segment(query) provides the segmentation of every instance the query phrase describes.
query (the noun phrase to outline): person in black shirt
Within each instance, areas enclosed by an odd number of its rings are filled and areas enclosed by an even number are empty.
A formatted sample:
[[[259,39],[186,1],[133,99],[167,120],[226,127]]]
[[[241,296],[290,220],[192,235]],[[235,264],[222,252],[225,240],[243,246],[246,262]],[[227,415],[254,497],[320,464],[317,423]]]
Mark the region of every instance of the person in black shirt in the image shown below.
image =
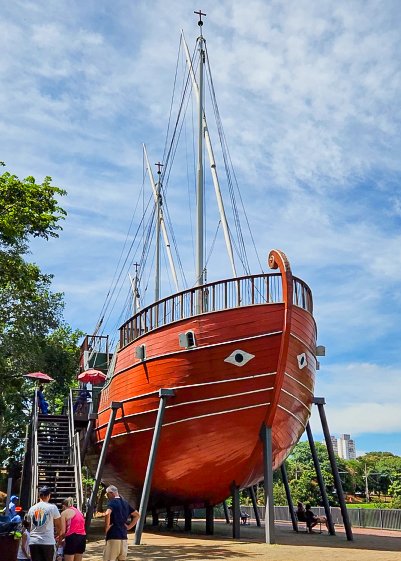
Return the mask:
[[[128,546],[127,541],[127,532],[135,526],[140,517],[140,513],[124,499],[119,496],[117,487],[111,485],[106,489],[106,493],[109,500],[107,507],[105,519],[105,533],[106,545],[103,557],[103,561],[125,561],[127,557]],[[131,516],[131,522],[127,525],[127,519]]]

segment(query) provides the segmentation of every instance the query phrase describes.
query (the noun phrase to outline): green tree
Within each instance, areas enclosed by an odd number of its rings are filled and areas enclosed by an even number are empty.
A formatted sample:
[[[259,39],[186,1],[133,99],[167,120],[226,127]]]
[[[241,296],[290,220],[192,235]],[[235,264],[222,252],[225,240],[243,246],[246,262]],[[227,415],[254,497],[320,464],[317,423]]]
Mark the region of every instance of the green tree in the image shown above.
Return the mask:
[[[47,238],[59,236],[57,232],[62,228],[58,223],[67,213],[60,207],[57,200],[57,196],[66,195],[65,191],[51,185],[51,178],[47,176],[41,184],[37,184],[34,178],[30,176],[25,179],[21,180],[15,175],[5,172],[0,177],[0,198],[1,202],[0,213],[0,243],[9,248],[26,249],[26,244],[30,236]]]
[[[42,274],[38,266],[25,260],[29,247],[29,238],[40,237],[45,240],[58,236],[59,222],[66,214],[56,200],[66,192],[51,185],[51,178],[47,177],[42,183],[36,183],[32,176],[22,180],[6,172],[0,176],[0,371],[2,386],[0,397],[0,464],[22,457],[25,429],[30,412],[33,386],[23,375],[34,370],[48,371],[57,381],[48,387],[48,396],[54,408],[60,403],[76,373],[78,332],[74,332],[62,321],[63,303],[62,294],[51,292],[51,276]]]

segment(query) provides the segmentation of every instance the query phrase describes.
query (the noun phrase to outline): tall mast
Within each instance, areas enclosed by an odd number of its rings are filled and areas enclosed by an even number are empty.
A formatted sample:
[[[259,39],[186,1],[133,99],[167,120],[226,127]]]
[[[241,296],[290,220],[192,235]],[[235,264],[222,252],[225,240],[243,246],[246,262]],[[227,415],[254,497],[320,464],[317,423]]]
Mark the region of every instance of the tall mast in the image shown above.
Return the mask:
[[[163,208],[161,203],[159,208],[160,214],[160,225],[166,249],[168,259],[175,286],[177,293],[179,290],[179,286],[177,274],[172,256],[171,247],[163,215]],[[155,204],[157,205],[157,201],[159,197],[160,202],[162,203],[161,192],[159,192],[159,196],[158,198],[157,186],[153,176],[153,173],[149,163],[146,147],[147,146],[143,145],[144,157],[145,157],[146,165],[151,186],[154,197]]]
[[[203,127],[206,147],[208,154],[212,178],[215,190],[216,197],[225,239],[226,247],[234,278],[237,274],[234,258],[232,244],[222,196],[217,172],[217,168],[207,123],[205,112],[203,110]],[[182,33],[183,44],[190,75],[192,80],[194,90],[199,100],[199,90],[189,51],[183,31]]]
[[[202,16],[207,16],[200,10],[193,12],[200,16],[198,23],[200,30],[200,35],[198,39],[200,56],[199,61],[199,92],[198,115],[198,153],[197,176],[197,217],[196,240],[196,285],[200,286],[204,284],[204,266],[203,255],[204,251],[203,247],[204,237],[204,211],[203,188],[203,81],[205,54],[204,47],[204,39],[202,33],[202,27],[203,25]]]
[[[134,263],[135,271],[135,276],[133,280],[131,276],[128,272],[128,274],[131,285],[133,296],[133,314],[135,315],[139,310],[141,306],[140,303],[139,287],[138,278],[138,271],[139,265],[138,263]]]
[[[156,259],[155,282],[155,301],[158,301],[160,296],[160,236],[161,214],[161,167],[164,165],[159,162],[156,165],[158,169],[157,171],[158,177],[156,197],[156,221],[157,219],[156,228]]]

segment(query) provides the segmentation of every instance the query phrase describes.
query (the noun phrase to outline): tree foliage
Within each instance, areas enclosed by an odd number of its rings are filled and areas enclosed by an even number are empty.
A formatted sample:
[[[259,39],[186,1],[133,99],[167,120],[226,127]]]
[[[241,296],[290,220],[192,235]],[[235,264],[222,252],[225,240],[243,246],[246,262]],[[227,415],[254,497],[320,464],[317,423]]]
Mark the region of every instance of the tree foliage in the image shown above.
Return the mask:
[[[58,204],[57,196],[66,195],[65,191],[51,185],[51,178],[46,176],[41,184],[37,184],[34,178],[30,176],[22,180],[15,175],[5,172],[0,177],[0,199],[2,203],[0,209],[0,243],[8,247],[21,248],[28,240],[29,236],[48,238],[58,236],[57,231],[62,228],[57,222],[67,214]]]
[[[383,495],[392,497],[391,502],[381,503],[381,506],[401,507],[401,457],[388,452],[370,452],[354,460],[345,460],[337,457],[336,461],[344,493],[358,501],[367,500],[365,493],[367,484],[371,500],[379,502]],[[309,502],[313,505],[321,504],[322,499],[310,449],[308,442],[299,442],[294,448],[286,462],[286,467],[293,503],[300,501],[304,503]],[[330,463],[325,445],[316,441],[315,446],[329,502],[333,505],[338,504]],[[283,485],[278,479],[278,472],[275,473],[274,494],[276,504],[287,504]]]
[[[29,372],[41,370],[52,375],[57,380],[46,388],[47,397],[53,409],[59,406],[76,374],[79,331],[75,332],[63,322],[63,294],[51,292],[52,276],[43,274],[37,265],[26,260],[30,237],[40,237],[45,240],[58,236],[59,222],[66,214],[56,200],[66,192],[51,185],[51,177],[46,177],[42,183],[37,183],[32,176],[20,181],[17,176],[5,172],[0,178],[0,371],[2,386],[0,397],[0,465],[22,457],[23,453],[25,430],[30,414],[34,384],[22,376]]]

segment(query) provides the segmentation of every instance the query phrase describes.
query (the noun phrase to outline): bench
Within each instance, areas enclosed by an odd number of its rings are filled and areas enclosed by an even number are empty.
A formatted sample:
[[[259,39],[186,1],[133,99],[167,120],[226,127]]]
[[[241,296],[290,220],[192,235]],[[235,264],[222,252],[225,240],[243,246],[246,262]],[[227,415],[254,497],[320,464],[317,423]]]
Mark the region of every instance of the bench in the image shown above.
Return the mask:
[[[160,523],[160,527],[165,528],[163,527],[175,529],[173,528],[181,529],[178,522],[179,516],[179,511],[175,511],[170,513],[165,513],[165,517],[164,518]]]

